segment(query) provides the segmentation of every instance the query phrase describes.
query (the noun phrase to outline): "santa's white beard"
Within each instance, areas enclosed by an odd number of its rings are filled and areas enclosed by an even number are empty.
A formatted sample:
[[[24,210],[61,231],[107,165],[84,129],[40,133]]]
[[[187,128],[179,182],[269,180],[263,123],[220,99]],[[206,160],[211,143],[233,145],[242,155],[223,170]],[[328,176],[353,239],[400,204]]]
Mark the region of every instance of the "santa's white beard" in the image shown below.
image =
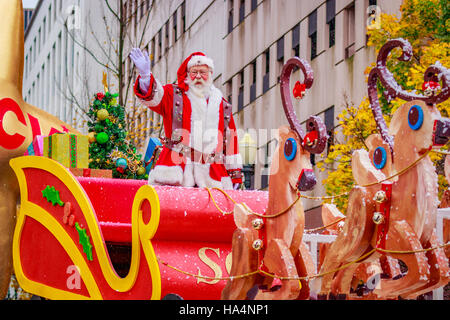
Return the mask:
[[[212,84],[212,79],[210,76],[209,78],[206,82],[204,79],[195,79],[193,80],[189,78],[186,79],[186,83],[189,87],[189,90],[193,92],[196,95],[201,98],[209,98],[211,92]]]

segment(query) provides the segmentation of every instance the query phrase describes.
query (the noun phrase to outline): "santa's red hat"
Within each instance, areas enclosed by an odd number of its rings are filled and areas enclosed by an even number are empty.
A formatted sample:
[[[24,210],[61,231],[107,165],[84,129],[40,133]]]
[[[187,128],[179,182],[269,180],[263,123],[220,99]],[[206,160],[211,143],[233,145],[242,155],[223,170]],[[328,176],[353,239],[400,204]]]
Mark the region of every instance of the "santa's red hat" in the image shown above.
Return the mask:
[[[178,70],[177,75],[178,86],[181,90],[186,91],[189,89],[185,81],[187,77],[187,73],[190,68],[194,66],[201,65],[206,65],[214,72],[214,64],[212,59],[208,58],[204,53],[200,52],[196,52],[192,54],[183,62]]]

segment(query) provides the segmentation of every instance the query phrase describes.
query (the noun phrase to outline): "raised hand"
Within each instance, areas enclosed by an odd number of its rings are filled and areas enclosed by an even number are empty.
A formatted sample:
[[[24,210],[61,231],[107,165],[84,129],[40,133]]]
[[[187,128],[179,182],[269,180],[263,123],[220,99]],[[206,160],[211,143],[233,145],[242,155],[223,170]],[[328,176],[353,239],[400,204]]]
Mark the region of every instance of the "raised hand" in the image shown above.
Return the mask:
[[[149,78],[150,76],[151,70],[150,59],[148,53],[146,52],[143,53],[139,48],[133,48],[129,56],[135,65],[138,71],[142,78]]]

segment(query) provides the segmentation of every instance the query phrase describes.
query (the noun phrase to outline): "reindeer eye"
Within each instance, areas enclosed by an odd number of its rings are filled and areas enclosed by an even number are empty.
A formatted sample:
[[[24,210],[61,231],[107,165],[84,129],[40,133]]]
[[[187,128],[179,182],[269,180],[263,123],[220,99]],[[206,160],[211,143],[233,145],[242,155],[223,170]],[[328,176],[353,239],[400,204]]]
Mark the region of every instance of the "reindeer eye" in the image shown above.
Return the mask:
[[[295,139],[291,138],[290,138],[286,140],[284,148],[284,155],[287,160],[290,161],[294,160],[297,152],[297,143]]]
[[[373,163],[376,168],[381,170],[382,169],[385,167],[387,160],[387,153],[384,147],[379,147],[374,151],[373,158]]]
[[[421,107],[417,105],[413,105],[410,109],[408,113],[408,123],[411,129],[416,131],[420,129],[423,123],[424,118],[423,111]]]

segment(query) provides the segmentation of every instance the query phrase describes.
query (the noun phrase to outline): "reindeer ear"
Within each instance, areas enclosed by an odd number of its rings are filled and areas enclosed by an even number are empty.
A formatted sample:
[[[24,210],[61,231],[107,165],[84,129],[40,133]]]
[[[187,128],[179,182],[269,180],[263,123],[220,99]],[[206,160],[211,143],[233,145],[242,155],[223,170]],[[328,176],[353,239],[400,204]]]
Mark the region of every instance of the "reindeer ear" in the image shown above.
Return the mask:
[[[326,126],[318,116],[311,116],[306,123],[307,134],[306,135],[303,142],[303,147],[311,153],[318,154],[322,153],[326,146],[327,141],[329,137],[328,135]]]
[[[292,73],[295,67],[301,68],[305,79],[302,85],[303,89],[308,89],[312,87],[313,81],[313,72],[309,64],[306,60],[295,57],[288,60],[284,66],[281,75],[281,84],[280,86],[282,102],[285,113],[290,126],[297,134],[301,140],[303,148],[312,153],[321,153],[325,148],[328,137],[326,127],[318,116],[311,116],[307,122],[307,135],[301,127],[301,126],[294,109],[292,102],[290,88],[290,81]]]

